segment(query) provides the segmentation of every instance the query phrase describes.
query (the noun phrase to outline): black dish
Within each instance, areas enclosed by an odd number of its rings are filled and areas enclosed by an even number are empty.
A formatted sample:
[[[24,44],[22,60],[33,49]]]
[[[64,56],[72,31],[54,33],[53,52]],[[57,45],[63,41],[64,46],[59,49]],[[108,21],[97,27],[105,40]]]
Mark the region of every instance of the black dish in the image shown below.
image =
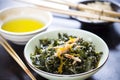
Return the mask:
[[[105,22],[107,21],[100,22],[92,22],[88,20],[84,20],[79,18],[79,19],[75,17],[72,16],[71,18],[78,21],[82,23],[82,28],[92,28],[92,26],[95,30],[97,28],[98,29],[103,28],[105,25],[105,27],[110,26],[112,26],[110,25],[114,22]],[[120,6],[119,5],[114,3],[114,2],[102,0],[98,0],[101,2],[105,2],[103,1],[108,2],[110,2],[111,8],[112,6],[113,11],[119,12],[120,10]],[[79,2],[80,3],[87,4],[88,3],[92,3],[96,1],[97,0],[87,0]],[[72,8],[71,7],[71,9],[72,9]]]

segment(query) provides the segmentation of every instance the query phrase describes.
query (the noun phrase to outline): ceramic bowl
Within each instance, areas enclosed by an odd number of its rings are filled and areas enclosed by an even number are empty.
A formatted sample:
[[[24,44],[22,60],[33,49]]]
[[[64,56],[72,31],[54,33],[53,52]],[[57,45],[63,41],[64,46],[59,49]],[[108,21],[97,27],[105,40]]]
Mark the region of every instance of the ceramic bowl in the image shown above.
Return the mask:
[[[104,25],[110,25],[114,22],[110,22],[101,20],[94,20],[90,19],[90,20],[85,18],[73,17],[72,18],[79,21],[84,25],[86,25],[90,27],[93,26],[98,27],[102,27]],[[118,4],[117,4],[112,1],[104,0],[100,0],[96,2],[106,2],[110,3],[110,7],[111,7],[113,11],[118,12],[119,12],[120,9]],[[78,4],[81,3],[83,4],[94,3],[97,1],[95,0],[85,0],[78,2]],[[78,10],[78,9],[77,8],[77,10]]]
[[[24,52],[24,56],[29,66],[37,73],[43,77],[50,80],[82,80],[87,78],[91,76],[101,69],[103,65],[104,65],[108,58],[109,52],[108,46],[107,45],[101,38],[94,34],[90,32],[84,30],[72,29],[69,30],[69,29],[60,30],[62,29],[58,30],[55,30],[51,31],[43,32],[37,35],[28,41],[29,42],[25,45]],[[31,60],[30,57],[31,52],[34,52],[35,50],[35,46],[39,46],[39,39],[45,38],[52,39],[56,39],[58,35],[58,33],[68,33],[66,34],[75,36],[80,37],[87,41],[93,42],[93,43],[95,46],[96,51],[100,52],[101,50],[103,53],[103,54],[101,58],[97,68],[91,70],[83,73],[70,75],[66,75],[54,74],[43,71],[37,68],[33,65]]]
[[[21,6],[23,7],[15,7],[4,9],[0,11],[0,31],[1,35],[3,35],[7,40],[11,41],[16,44],[25,45],[29,39],[36,35],[37,34],[46,30],[51,23],[52,21],[52,14],[48,12],[40,10],[39,8],[34,7],[30,6],[32,7],[28,6],[30,7],[26,6]],[[15,18],[31,18],[36,19],[41,21],[46,25],[42,28],[38,29],[34,31],[26,32],[17,33],[15,32],[11,32],[4,30],[1,28],[2,24],[3,24],[7,21]]]

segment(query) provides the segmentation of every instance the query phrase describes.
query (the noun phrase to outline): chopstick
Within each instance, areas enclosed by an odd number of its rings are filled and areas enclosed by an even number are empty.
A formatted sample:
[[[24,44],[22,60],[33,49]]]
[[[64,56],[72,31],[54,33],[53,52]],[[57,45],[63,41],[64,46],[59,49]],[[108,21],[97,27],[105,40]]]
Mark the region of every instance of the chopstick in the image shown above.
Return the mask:
[[[55,8],[44,6],[46,5],[40,5],[40,3],[38,2],[33,1],[35,0],[14,0],[17,1],[29,4],[34,5],[39,9],[52,12],[63,14],[67,15],[80,17],[89,18],[101,20],[113,22],[120,22],[120,19],[110,17],[104,16],[95,15],[94,13],[94,15],[87,13],[85,13],[81,11],[77,11],[65,10]]]
[[[0,36],[0,43],[11,56],[20,66],[28,75],[32,80],[37,80],[29,70],[20,58],[17,54],[9,44],[1,34]]]
[[[113,11],[106,10],[98,9],[88,6],[84,4],[78,4],[74,3],[64,0],[58,1],[60,0],[44,0],[47,1],[52,2],[60,4],[69,6],[69,7],[77,9],[83,9],[95,11],[101,13],[110,15],[116,17],[120,17],[120,13]]]

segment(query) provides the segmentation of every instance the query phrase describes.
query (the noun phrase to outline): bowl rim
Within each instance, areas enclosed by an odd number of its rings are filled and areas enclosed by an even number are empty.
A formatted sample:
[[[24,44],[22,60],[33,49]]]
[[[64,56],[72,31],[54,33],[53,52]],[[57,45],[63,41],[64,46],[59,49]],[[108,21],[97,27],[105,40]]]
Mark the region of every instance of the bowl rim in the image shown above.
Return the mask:
[[[39,10],[47,14],[48,15],[50,20],[46,23],[44,27],[33,31],[27,32],[19,32],[21,33],[7,31],[2,29],[1,26],[3,25],[0,25],[0,32],[5,33],[3,34],[14,35],[29,35],[41,32],[48,28],[48,26],[52,23],[53,19],[53,16],[51,12],[47,11]],[[30,8],[35,9],[33,8],[38,9],[37,7],[33,6],[11,6],[13,7],[8,7],[1,10],[0,11],[0,15],[3,11],[4,12],[11,9],[24,8]]]
[[[60,30],[55,30],[43,32],[39,34],[38,34],[32,38],[28,41],[24,48],[24,57],[27,63],[30,67],[43,74],[50,75],[50,76],[63,77],[74,77],[86,75],[90,73],[95,72],[97,70],[98,70],[105,64],[109,57],[109,49],[107,45],[104,40],[95,34],[91,32],[84,30],[79,30],[86,33],[91,34],[98,38],[103,42],[107,49],[107,57],[105,61],[106,62],[102,62],[104,63],[94,69],[90,70],[89,71],[77,74],[66,75],[64,74],[55,74],[41,70],[37,68],[33,65],[30,64],[28,60],[27,60],[25,56],[26,46],[28,46],[28,43],[29,45],[31,41],[35,39],[35,38],[44,34],[49,33],[55,31],[63,31],[63,30],[63,29],[59,29]],[[78,29],[71,29],[73,30],[70,29],[69,28],[70,31],[77,30],[78,32]],[[66,29],[64,29],[65,32],[65,30],[69,30],[67,29]]]

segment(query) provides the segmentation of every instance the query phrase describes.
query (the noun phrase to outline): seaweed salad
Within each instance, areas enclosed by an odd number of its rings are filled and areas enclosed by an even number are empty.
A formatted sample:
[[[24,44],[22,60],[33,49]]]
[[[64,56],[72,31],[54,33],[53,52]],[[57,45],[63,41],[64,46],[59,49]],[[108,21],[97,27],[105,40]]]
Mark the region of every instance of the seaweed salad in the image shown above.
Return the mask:
[[[39,42],[40,42],[39,46],[37,46],[35,47],[35,51],[30,54],[30,57],[33,65],[37,68],[44,71],[56,74],[63,74],[67,75],[72,74],[77,74],[85,72],[93,69],[97,67],[101,57],[103,53],[104,52],[96,52],[95,50],[95,46],[92,42],[86,41],[82,38],[66,34],[67,33],[60,34],[62,33],[58,33],[58,38],[56,39],[47,39],[49,38],[40,39]]]

